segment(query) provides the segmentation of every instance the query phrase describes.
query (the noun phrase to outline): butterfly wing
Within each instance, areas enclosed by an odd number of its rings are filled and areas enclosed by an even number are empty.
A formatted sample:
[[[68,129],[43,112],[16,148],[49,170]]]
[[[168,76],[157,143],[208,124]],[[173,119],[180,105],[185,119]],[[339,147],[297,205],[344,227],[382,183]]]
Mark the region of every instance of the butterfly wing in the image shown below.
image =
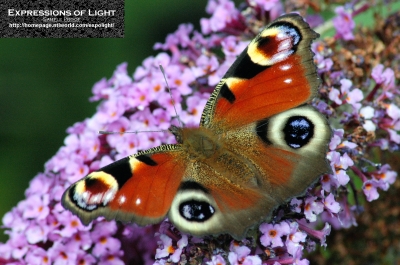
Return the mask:
[[[298,14],[289,14],[280,17],[269,25],[257,36],[251,42],[248,46],[240,55],[219,83],[209,99],[203,112],[200,124],[205,127],[226,130],[232,128],[237,128],[255,121],[267,118],[273,115],[303,104],[315,96],[320,80],[317,75],[310,44],[318,36]]]
[[[264,219],[277,207],[291,198],[304,194],[305,190],[323,173],[329,172],[330,168],[326,160],[327,145],[331,136],[331,131],[326,118],[313,108],[305,104],[315,96],[320,83],[313,60],[313,54],[310,47],[312,40],[318,36],[299,15],[289,14],[279,18],[260,33],[242,53],[217,86],[207,103],[201,119],[201,127],[214,131],[219,147],[215,155],[196,168],[201,169],[209,168],[204,172],[195,169],[188,173],[195,177],[186,188],[180,187],[171,207],[169,218],[182,230],[197,235],[228,233],[239,239],[244,236],[248,228]]]
[[[243,238],[250,227],[259,223],[263,220],[269,220],[272,211],[293,197],[302,195],[311,184],[317,180],[319,175],[329,171],[329,166],[326,160],[326,151],[331,133],[326,118],[308,105],[303,105],[237,129],[224,132],[222,137],[212,139],[218,139],[216,151],[207,159],[189,162],[185,176],[172,203],[168,216],[170,220],[182,231],[199,236],[228,233],[237,239]]]
[[[238,239],[243,238],[248,227],[260,221],[266,217],[262,214],[269,205],[266,203],[271,201],[275,202],[273,198],[266,198],[264,193],[255,186],[248,184],[241,186],[242,181],[234,184],[230,182],[226,175],[229,171],[218,172],[210,168],[208,170],[206,165],[202,165],[200,171],[192,172],[191,177],[200,177],[202,181],[190,180],[185,180],[180,187],[172,203],[168,216],[170,221],[181,231],[189,233],[196,236],[215,235],[227,233]],[[263,212],[258,211],[262,208]]]
[[[126,222],[132,222],[142,225],[160,222],[166,215],[181,182],[185,168],[182,162],[182,150],[180,145],[163,145],[136,154],[117,161],[99,170],[91,173],[68,188],[64,193],[62,199],[63,206],[77,215],[83,223],[87,224],[97,217],[102,216],[109,220],[114,219]]]

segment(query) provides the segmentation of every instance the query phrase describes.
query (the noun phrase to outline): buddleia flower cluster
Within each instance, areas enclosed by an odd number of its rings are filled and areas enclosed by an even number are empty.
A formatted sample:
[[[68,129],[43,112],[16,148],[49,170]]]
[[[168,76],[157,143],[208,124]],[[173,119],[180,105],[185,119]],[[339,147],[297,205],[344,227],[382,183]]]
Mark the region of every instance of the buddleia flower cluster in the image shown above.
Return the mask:
[[[375,18],[380,29],[362,28],[353,20],[372,7],[372,1],[357,6],[355,1],[343,6],[307,6],[307,1],[251,0],[236,6],[231,0],[209,0],[206,10],[210,16],[200,20],[201,31],[195,31],[192,24],[183,24],[162,43],[155,44],[158,55],[146,58],[133,74],[128,73],[126,63],[119,64],[110,79],[103,78],[92,87],[93,95],[89,100],[99,102],[95,115],[68,128],[64,144],[46,164],[43,172],[34,177],[25,193],[26,198],[20,202],[3,217],[2,224],[9,239],[0,245],[0,264],[129,264],[164,265],[168,264],[249,265],[310,264],[304,255],[319,246],[328,247],[325,240],[332,230],[357,226],[356,216],[362,212],[363,204],[377,199],[395,183],[397,174],[388,164],[384,164],[371,154],[376,150],[390,154],[399,151],[400,141],[399,59],[400,35],[398,21],[399,13],[393,15],[398,19]],[[308,189],[305,196],[294,198],[276,210],[270,223],[263,223],[249,232],[245,239],[238,241],[227,235],[198,238],[180,232],[166,220],[158,225],[143,227],[98,218],[87,226],[82,225],[79,219],[61,206],[61,196],[66,188],[89,173],[131,154],[165,143],[175,143],[175,137],[166,130],[172,125],[179,125],[175,112],[186,126],[198,126],[202,111],[212,90],[248,43],[267,24],[283,13],[299,12],[315,30],[324,33],[331,26],[333,34],[324,35],[312,44],[315,62],[322,82],[318,97],[310,103],[328,118],[334,133],[326,155],[333,173],[321,176],[320,181]],[[318,14],[323,9],[330,10],[333,15],[328,21]],[[171,91],[170,95],[158,65],[163,66]],[[99,135],[98,130],[121,132],[121,134]],[[127,131],[153,131],[145,133],[122,133]],[[308,15],[306,10],[314,9],[313,15]]]

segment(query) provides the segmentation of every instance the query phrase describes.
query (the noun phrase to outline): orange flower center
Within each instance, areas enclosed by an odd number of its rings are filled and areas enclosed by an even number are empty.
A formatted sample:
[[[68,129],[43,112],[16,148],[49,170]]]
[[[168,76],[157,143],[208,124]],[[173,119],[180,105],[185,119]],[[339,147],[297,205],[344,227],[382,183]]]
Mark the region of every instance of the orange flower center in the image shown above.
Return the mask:
[[[277,235],[277,231],[275,230],[270,230],[269,232],[269,236],[272,237],[276,237]]]

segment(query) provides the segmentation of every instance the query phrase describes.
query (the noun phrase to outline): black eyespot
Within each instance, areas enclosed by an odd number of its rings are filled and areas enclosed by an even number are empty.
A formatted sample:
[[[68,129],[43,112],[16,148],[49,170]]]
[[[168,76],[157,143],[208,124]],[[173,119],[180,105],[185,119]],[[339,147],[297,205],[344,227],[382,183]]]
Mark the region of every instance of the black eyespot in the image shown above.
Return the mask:
[[[187,201],[180,204],[179,209],[180,215],[184,218],[189,221],[198,222],[203,222],[209,219],[214,214],[215,210],[209,203],[203,201],[189,200],[191,201]]]
[[[314,132],[314,125],[306,117],[300,116],[294,116],[289,118],[283,130],[286,143],[292,148],[297,149],[307,144],[313,136]]]

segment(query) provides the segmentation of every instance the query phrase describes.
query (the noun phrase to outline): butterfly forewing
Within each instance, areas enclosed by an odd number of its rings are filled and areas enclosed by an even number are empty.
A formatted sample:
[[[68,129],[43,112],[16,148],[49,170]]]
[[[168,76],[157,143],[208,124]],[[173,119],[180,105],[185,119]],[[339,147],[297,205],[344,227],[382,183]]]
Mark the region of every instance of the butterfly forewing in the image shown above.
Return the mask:
[[[98,216],[104,216],[108,219],[114,219],[129,222],[134,222],[140,225],[159,222],[166,216],[177,190],[181,182],[185,168],[183,161],[184,157],[180,145],[162,145],[119,160],[97,171],[93,172],[83,179],[75,183],[64,193],[62,201],[64,206],[79,216],[82,221],[87,224]]]
[[[267,118],[273,115],[300,105],[313,98],[320,83],[313,60],[313,54],[310,48],[311,41],[318,36],[299,15],[289,14],[279,18],[263,30],[249,45],[241,54],[217,86],[205,107],[200,124],[206,127],[212,127],[221,126],[222,130],[242,126],[261,119]]]

